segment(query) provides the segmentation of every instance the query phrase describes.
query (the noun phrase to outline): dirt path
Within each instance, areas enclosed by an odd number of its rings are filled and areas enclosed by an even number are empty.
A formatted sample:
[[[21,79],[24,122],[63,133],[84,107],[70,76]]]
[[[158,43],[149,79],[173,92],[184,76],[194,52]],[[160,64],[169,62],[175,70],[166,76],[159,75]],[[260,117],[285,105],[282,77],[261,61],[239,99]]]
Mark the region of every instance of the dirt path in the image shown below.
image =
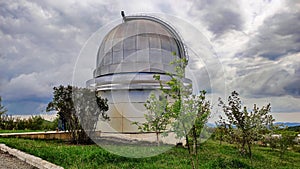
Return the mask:
[[[22,161],[15,157],[9,154],[2,151],[0,151],[0,169],[37,169],[37,168],[30,165],[23,161]]]

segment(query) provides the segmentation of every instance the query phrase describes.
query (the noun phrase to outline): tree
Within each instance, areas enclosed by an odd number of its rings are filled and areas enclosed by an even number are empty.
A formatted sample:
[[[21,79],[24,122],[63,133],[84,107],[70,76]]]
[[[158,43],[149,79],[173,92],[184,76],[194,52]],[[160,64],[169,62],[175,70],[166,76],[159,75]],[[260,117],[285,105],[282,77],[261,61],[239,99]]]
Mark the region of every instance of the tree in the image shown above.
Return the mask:
[[[146,101],[145,106],[148,111],[148,114],[145,114],[145,116],[146,122],[140,124],[137,122],[132,123],[138,125],[139,130],[144,131],[154,131],[156,135],[157,146],[159,146],[160,145],[159,134],[167,129],[167,125],[171,122],[170,116],[167,109],[168,107],[168,103],[167,99],[163,94],[159,95],[159,96],[158,100],[156,96],[154,93],[151,93],[148,100]]]
[[[198,158],[197,154],[198,146],[198,139],[200,143],[200,136],[203,129],[210,115],[210,102],[205,100],[205,96],[206,92],[202,90],[199,95],[183,94],[182,99],[181,109],[172,123],[172,130],[176,135],[176,137],[181,138],[185,138],[187,147],[189,152],[193,168],[197,168],[198,164]],[[178,111],[173,109],[178,109],[178,106],[176,106],[171,108],[172,111]],[[196,157],[196,160],[193,159]]]
[[[76,114],[82,127],[88,135],[90,137],[94,137],[94,133],[98,122],[100,120],[104,121],[109,119],[108,115],[105,113],[107,112],[109,107],[108,106],[107,102],[108,100],[96,95],[95,91],[85,88],[73,88],[73,97]],[[83,135],[80,137],[84,137],[87,135]]]
[[[216,127],[214,135],[215,139],[219,139],[219,143],[220,145],[223,143],[221,142],[225,140],[225,136],[227,131],[227,127],[226,124],[224,124],[222,120],[220,120],[216,122],[215,123],[217,127]]]
[[[2,104],[2,99],[0,95],[0,129],[4,128],[3,117],[7,111],[7,110]]]
[[[78,120],[75,113],[74,104],[72,98],[72,86],[68,85],[67,88],[61,85],[58,87],[54,87],[53,90],[53,99],[48,105],[46,109],[46,111],[57,111],[58,116],[65,125],[66,129],[70,131],[72,136],[72,141],[75,142],[79,140],[76,136],[76,131],[80,130],[80,128]]]
[[[242,109],[242,105],[239,94],[234,90],[228,98],[228,102],[227,106],[220,98],[219,101],[219,106],[221,106],[225,114],[226,118],[222,118],[220,115],[220,119],[224,126],[225,125],[230,126],[234,141],[238,144],[240,148],[240,152],[243,154],[249,154],[250,158],[252,159],[251,147],[254,141],[262,138],[263,134],[262,131],[266,130],[271,126],[274,121],[272,115],[269,115],[271,108],[270,104],[264,106],[260,109],[254,104],[253,110],[249,113],[245,105]],[[248,151],[246,148],[247,145]]]
[[[168,130],[175,133],[177,138],[185,138],[188,149],[190,156],[192,167],[194,168],[199,165],[195,165],[194,155],[196,155],[196,162],[198,162],[197,155],[197,141],[204,126],[210,114],[210,103],[205,100],[206,91],[201,91],[198,96],[192,94],[191,89],[191,85],[186,85],[184,82],[185,72],[185,68],[187,65],[187,60],[184,58],[180,59],[176,59],[170,63],[175,66],[175,74],[171,73],[166,73],[171,79],[164,84],[160,79],[160,75],[153,75],[154,79],[160,83],[160,92],[161,90],[160,98],[165,98],[161,100],[156,99],[152,94],[147,101],[147,103],[153,103],[151,104],[146,104],[149,114],[153,114],[155,114],[154,118],[147,118],[148,115],[146,115],[146,121],[143,126],[146,126],[147,129],[155,130],[159,129],[159,131],[164,130]],[[193,144],[193,150],[191,150],[190,139]],[[170,128],[166,128],[168,124],[172,124]],[[152,120],[155,119],[155,122]],[[153,117],[152,115],[149,117]]]
[[[65,125],[67,130],[71,133],[72,142],[76,143],[85,142],[89,142],[90,140],[83,129],[85,128],[92,129],[92,127],[88,127],[84,126],[85,125],[95,126],[95,124],[98,120],[100,114],[104,119],[108,119],[105,113],[108,110],[107,99],[104,99],[96,95],[95,91],[88,89],[73,87],[69,85],[65,87],[61,85],[58,87],[54,87],[53,95],[53,99],[48,105],[46,111],[57,111],[59,117]],[[81,126],[80,121],[83,125]],[[94,118],[90,117],[93,116]]]
[[[187,146],[189,150],[190,153],[197,154],[197,143],[201,133],[210,115],[210,102],[206,101],[205,98],[206,91],[202,90],[198,96],[194,95],[184,95],[183,98],[180,112],[176,118],[176,120],[172,123],[173,129],[174,133],[175,131],[176,136],[180,138],[185,137]],[[193,147],[191,149],[190,145],[190,141],[191,142],[193,143]],[[191,140],[189,138],[190,136]]]
[[[191,106],[191,109],[190,107],[191,112],[196,111],[195,114],[196,115],[195,120],[191,129],[190,135],[192,136],[193,140],[193,148],[194,154],[198,155],[197,154],[197,141],[198,137],[200,140],[201,133],[206,124],[209,117],[210,117],[211,111],[210,112],[211,106],[209,101],[206,101],[206,91],[204,90],[199,93],[201,94],[197,96],[193,95],[192,94],[192,99],[187,106]]]
[[[175,65],[175,69],[176,75],[167,72],[166,74],[171,78],[165,85],[161,80],[159,74],[156,74],[152,77],[157,81],[158,81],[160,85],[160,89],[161,93],[159,95],[159,99],[156,98],[155,94],[151,94],[146,102],[145,106],[149,113],[145,115],[146,122],[140,124],[137,122],[133,122],[133,124],[137,125],[141,131],[152,131],[156,133],[157,143],[159,146],[159,133],[165,130],[171,130],[167,128],[168,124],[171,124],[172,119],[176,119],[180,113],[181,107],[181,94],[185,86],[183,84],[182,80],[184,76],[184,69],[187,64],[187,59],[176,59],[169,64]],[[172,98],[173,103],[169,102]],[[176,55],[175,53],[172,55]],[[167,85],[168,87],[164,86]],[[167,131],[166,134],[167,136]]]
[[[23,121],[27,121],[27,125],[26,127],[27,129],[36,130],[41,130],[43,126],[42,125],[44,121],[44,119],[40,116],[33,116],[31,117],[26,120]]]
[[[2,104],[2,99],[0,95],[0,121],[3,114],[4,115],[7,111],[7,110]]]
[[[293,131],[282,130],[278,133],[280,133],[280,135],[279,139],[277,139],[278,146],[280,151],[280,158],[282,159],[284,155],[288,148],[294,145],[295,143],[295,141],[294,141],[297,135],[297,133]]]
[[[297,132],[288,130],[288,127],[284,127],[284,125],[275,125],[275,126],[274,130],[267,135],[266,136],[265,140],[273,150],[276,148],[280,149],[279,150],[281,160],[288,149],[289,148],[293,147],[296,143],[295,139],[297,135]]]

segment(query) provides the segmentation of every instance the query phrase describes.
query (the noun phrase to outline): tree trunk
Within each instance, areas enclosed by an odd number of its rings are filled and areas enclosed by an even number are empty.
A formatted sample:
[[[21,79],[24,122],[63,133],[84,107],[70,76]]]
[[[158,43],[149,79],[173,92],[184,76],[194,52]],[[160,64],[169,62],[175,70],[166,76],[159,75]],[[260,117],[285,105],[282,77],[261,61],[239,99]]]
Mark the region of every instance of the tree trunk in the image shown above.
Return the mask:
[[[243,133],[242,142],[241,153],[244,154],[245,154],[246,151],[245,148],[246,143],[244,134]]]
[[[193,130],[193,141],[194,139],[193,144],[193,154],[197,155],[197,138],[195,126],[193,124],[192,132]]]
[[[252,165],[252,155],[251,146],[249,142],[250,141],[247,141],[248,149],[251,162],[251,167]]]
[[[159,136],[159,132],[156,132],[156,136],[157,146],[160,146]]]
[[[197,136],[195,125],[193,127],[193,131],[194,145],[193,146],[194,150],[194,154],[196,157],[196,163],[194,164],[196,164],[195,168],[198,168],[199,164],[198,153],[198,149],[197,151],[198,146],[197,143],[198,145]]]
[[[186,144],[188,149],[189,154],[191,154],[191,151],[189,142],[188,135],[185,136],[186,140]]]

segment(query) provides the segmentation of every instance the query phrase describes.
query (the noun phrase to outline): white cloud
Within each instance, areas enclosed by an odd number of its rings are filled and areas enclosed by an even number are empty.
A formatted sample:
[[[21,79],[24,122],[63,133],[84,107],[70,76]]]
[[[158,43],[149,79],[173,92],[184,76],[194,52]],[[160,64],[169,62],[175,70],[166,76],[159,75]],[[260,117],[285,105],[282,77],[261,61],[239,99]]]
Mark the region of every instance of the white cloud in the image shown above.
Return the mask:
[[[240,55],[247,57],[263,57],[267,58],[271,60],[275,60],[286,55],[300,52],[300,25],[299,20],[300,16],[299,12],[281,12],[273,15],[265,19],[263,24],[258,28],[256,36],[255,34],[245,47],[241,49]]]
[[[32,73],[30,74],[22,74],[18,76],[11,79],[6,85],[2,87],[3,91],[2,91],[4,95],[7,100],[14,99],[21,99],[33,97],[41,97],[39,98],[48,97],[51,93],[51,86],[48,85],[43,82],[37,73]]]
[[[146,1],[137,0],[127,1],[111,1],[107,0],[95,1],[66,0],[62,1],[31,1],[20,0],[16,1],[0,1],[0,93],[11,111],[15,113],[23,108],[34,112],[44,106],[51,97],[52,87],[61,84],[70,84],[75,63],[81,48],[89,37],[100,27],[120,17],[120,11],[125,10],[126,15],[141,13],[160,13],[176,16],[195,27],[196,31],[182,34],[194,51],[203,55],[192,65],[199,68],[200,76],[198,80],[204,88],[209,89],[213,84],[215,94],[228,93],[234,90],[240,91],[241,95],[249,102],[258,102],[262,104],[267,100],[271,102],[275,111],[299,112],[300,108],[297,104],[300,94],[299,85],[300,81],[299,38],[299,3],[278,0],[255,2],[248,1],[202,0],[191,0],[187,1],[175,0],[160,1],[162,0]],[[91,77],[92,68],[85,67],[96,61],[81,59],[80,66],[85,69],[75,83],[85,84],[77,81]],[[225,83],[227,88],[224,92]],[[209,50],[205,51],[203,46]],[[193,41],[189,40],[198,37]],[[209,66],[205,69],[204,65]],[[212,59],[208,57],[217,57]]]

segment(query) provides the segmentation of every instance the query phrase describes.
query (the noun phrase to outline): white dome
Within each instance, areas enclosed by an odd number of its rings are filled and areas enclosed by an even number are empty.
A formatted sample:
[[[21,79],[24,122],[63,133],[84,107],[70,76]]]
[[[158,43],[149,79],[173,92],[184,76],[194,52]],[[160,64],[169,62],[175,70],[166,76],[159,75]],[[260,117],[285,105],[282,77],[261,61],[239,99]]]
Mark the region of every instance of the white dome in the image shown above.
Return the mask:
[[[156,73],[174,72],[174,66],[169,64],[177,57],[181,58],[186,57],[182,43],[177,34],[170,26],[158,19],[146,16],[138,17],[128,16],[124,21],[124,22],[113,28],[105,37],[100,45],[97,57],[97,67],[94,72],[94,77],[97,77],[110,74],[139,72]]]

